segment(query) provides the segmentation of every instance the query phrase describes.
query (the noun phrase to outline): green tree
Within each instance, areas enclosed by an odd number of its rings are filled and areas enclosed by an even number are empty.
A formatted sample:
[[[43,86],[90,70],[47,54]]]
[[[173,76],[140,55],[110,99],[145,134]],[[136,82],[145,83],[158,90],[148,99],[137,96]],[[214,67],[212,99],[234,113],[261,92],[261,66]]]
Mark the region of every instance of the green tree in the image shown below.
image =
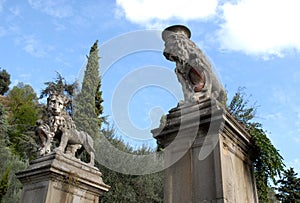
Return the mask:
[[[10,74],[4,69],[1,69],[0,67],[0,95],[4,95],[9,89],[9,85],[11,84],[10,78]]]
[[[4,109],[1,103],[0,104],[0,148],[1,146],[2,150],[0,150],[0,155],[1,155],[5,153],[9,153],[9,152],[8,148],[6,151],[2,149],[4,148],[5,149],[7,141],[7,131],[8,125],[5,116],[6,116],[5,113]],[[0,203],[2,203],[2,200],[7,191],[9,183],[9,179],[10,167],[6,167],[7,169],[3,171],[2,171],[1,175],[0,186]]]
[[[107,117],[103,116],[103,104],[102,106],[103,101],[104,101],[102,97],[101,84],[101,77],[98,78],[100,79],[96,89],[95,100],[95,112],[96,116],[98,119],[98,126],[100,130],[102,126],[102,123],[107,123],[106,118]]]
[[[44,83],[46,86],[46,88],[41,91],[40,99],[41,99],[48,96],[50,93],[51,92],[57,92],[63,94],[64,94],[69,97],[72,97],[73,95],[73,90],[75,89],[76,85],[76,83],[71,83],[70,85],[60,73],[56,72],[57,73],[57,77],[56,77],[55,81],[49,81]]]
[[[279,200],[283,203],[299,203],[300,201],[300,178],[297,177],[298,174],[296,173],[295,172],[293,168],[289,168],[289,169],[283,171],[283,177],[276,182],[279,184],[279,187],[277,188],[278,194],[276,195]]]
[[[2,104],[0,102],[0,142],[8,143],[8,137],[7,133],[8,129],[8,123],[6,118],[7,116],[4,108]]]
[[[6,168],[6,169],[2,175],[0,182],[0,203],[2,203],[2,200],[5,195],[7,192],[9,185],[9,175],[11,171],[11,167],[10,166]]]
[[[244,93],[245,88],[239,88],[229,104],[228,107],[229,112],[241,123],[248,128],[252,125],[252,119],[255,117],[256,109],[257,108],[254,103],[254,105],[249,106],[249,99],[245,98],[246,96],[245,91]]]
[[[127,202],[133,203],[148,202],[154,203],[163,202],[163,172],[159,172],[151,174],[143,175],[139,176],[135,175],[122,174],[115,171],[109,169],[104,166],[98,165],[99,169],[103,174],[103,181],[107,184],[111,186],[110,191],[104,194],[100,201],[104,203]],[[102,129],[102,135],[115,147],[121,151],[128,153],[142,155],[153,153],[153,150],[143,147],[139,150],[135,150],[119,138],[115,136],[114,129],[109,127],[106,129]]]
[[[28,165],[28,160],[22,160],[17,156],[9,152],[11,151],[7,147],[1,148],[4,146],[1,146],[0,153],[1,166],[0,173],[2,177],[3,183],[8,183],[8,187],[7,187],[5,195],[2,198],[2,202],[5,203],[15,203],[20,201],[20,198],[22,190],[22,185],[18,179],[16,177],[15,173],[25,169]],[[7,177],[5,173],[9,173],[7,175]]]
[[[270,140],[267,136],[265,131],[260,123],[252,121],[255,116],[256,108],[255,104],[249,107],[249,100],[244,92],[244,89],[240,88],[233,98],[228,106],[229,111],[238,121],[240,123],[245,126],[245,128],[251,136],[252,140],[251,157],[253,161],[254,167],[254,171],[258,193],[259,199],[262,202],[269,202],[268,197],[268,193],[270,185],[270,178],[275,185],[276,182],[275,178],[280,175],[284,168],[283,159],[279,152],[272,144]]]
[[[21,161],[18,156],[12,154],[10,149],[8,146],[9,142],[8,141],[8,132],[10,127],[8,124],[6,117],[7,114],[5,110],[0,103],[0,161],[1,165],[0,170],[0,178],[1,176],[0,185],[0,202],[11,203],[19,202],[21,191],[21,183],[17,179],[15,175],[16,172],[23,169],[27,166],[27,161]]]
[[[27,128],[26,127],[25,125],[31,126],[36,124],[35,123],[38,117],[39,113],[36,109],[39,105],[38,103],[38,99],[36,94],[31,86],[27,84],[20,83],[16,86],[8,93],[9,104],[9,110],[11,114],[9,118],[9,122],[12,124],[23,124],[21,127]]]
[[[102,104],[103,100],[101,96],[102,96],[102,92],[100,91],[101,83],[99,73],[99,67],[98,44],[98,39],[93,45],[90,50],[86,67],[82,84],[80,94],[76,95],[75,102],[73,105],[75,109],[73,117],[76,124],[78,128],[87,132],[95,139],[95,138],[99,137],[99,132],[101,124],[98,117],[102,113],[103,109]]]
[[[34,131],[36,122],[39,117],[40,111],[40,106],[38,102],[38,98],[33,89],[30,85],[26,85],[22,83],[17,84],[8,94],[8,110],[9,108],[8,121],[9,126],[8,132],[9,142],[9,146],[13,153],[17,154],[22,158],[34,158],[34,154],[36,150],[36,144]]]

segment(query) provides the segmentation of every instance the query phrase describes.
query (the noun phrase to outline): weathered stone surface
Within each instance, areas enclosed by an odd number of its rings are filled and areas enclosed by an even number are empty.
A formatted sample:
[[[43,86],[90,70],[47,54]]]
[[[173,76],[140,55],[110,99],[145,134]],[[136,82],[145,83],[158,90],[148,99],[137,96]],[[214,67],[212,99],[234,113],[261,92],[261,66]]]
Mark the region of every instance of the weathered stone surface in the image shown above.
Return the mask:
[[[191,35],[190,30],[186,27],[182,25],[174,25],[165,29],[162,33],[162,38],[165,42],[165,48],[163,53],[166,58],[167,59],[176,63],[175,72],[182,87],[184,99],[181,103],[199,102],[200,100],[210,98],[215,98],[224,104],[226,94],[224,88],[215,76],[212,69],[212,65],[195,43],[189,39]]]
[[[77,150],[83,147],[90,156],[90,165],[94,167],[95,150],[93,146],[93,140],[91,136],[86,132],[78,130],[72,118],[65,109],[68,102],[68,100],[64,94],[57,92],[50,92],[49,96],[47,99],[47,110],[48,118],[44,120],[38,120],[36,134],[39,138],[40,142],[40,155],[43,156],[46,154],[51,153],[52,149],[52,144],[55,138],[59,140],[59,146],[53,151],[58,151],[66,154],[71,157],[75,157]]]
[[[101,172],[96,168],[81,162],[81,161],[61,153],[52,153],[39,158],[31,162],[29,168],[16,174],[18,178],[22,183],[23,187],[21,203],[98,203],[99,199],[103,193],[108,191],[110,187],[103,182]]]
[[[184,107],[179,107],[171,110],[167,116],[167,123],[164,129],[154,129],[152,132],[160,144],[165,147],[165,158],[167,164],[175,163],[165,170],[164,197],[164,202],[173,203],[184,203],[188,202],[199,203],[205,202],[236,203],[248,203],[258,202],[252,164],[249,158],[248,150],[250,143],[250,136],[232,117],[222,106],[218,101],[206,100],[200,103]],[[190,147],[186,144],[180,145],[180,140],[186,138],[193,139]],[[180,153],[185,154],[176,162]],[[171,144],[175,141],[178,144]],[[183,138],[175,137],[179,135]],[[182,142],[187,143],[187,141]]]

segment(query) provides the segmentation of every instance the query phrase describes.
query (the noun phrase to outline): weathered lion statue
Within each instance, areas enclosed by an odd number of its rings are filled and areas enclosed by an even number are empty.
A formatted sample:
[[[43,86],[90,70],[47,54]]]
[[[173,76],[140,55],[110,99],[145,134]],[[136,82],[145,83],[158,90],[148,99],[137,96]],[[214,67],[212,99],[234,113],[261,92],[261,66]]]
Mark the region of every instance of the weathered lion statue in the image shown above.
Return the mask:
[[[184,26],[180,25],[175,25],[165,29],[162,34],[162,37],[165,42],[164,56],[169,60],[176,62],[176,67],[175,72],[182,87],[184,95],[184,101],[180,103],[198,102],[203,99],[210,98],[214,98],[223,103],[225,102],[225,92],[223,86],[219,82],[213,73],[212,68],[210,63],[199,48],[198,48],[194,42],[189,39],[191,35],[190,30]]]
[[[47,100],[47,108],[48,118],[44,120],[38,120],[37,123],[38,127],[37,128],[36,133],[40,140],[40,155],[44,155],[50,153],[52,150],[53,139],[56,138],[60,139],[59,146],[54,151],[65,153],[74,157],[77,150],[82,147],[89,153],[90,157],[90,165],[94,166],[94,156],[95,151],[93,147],[93,140],[89,134],[83,131],[77,130],[74,122],[68,114],[64,108],[67,102],[67,98],[62,94],[55,92],[51,92]]]

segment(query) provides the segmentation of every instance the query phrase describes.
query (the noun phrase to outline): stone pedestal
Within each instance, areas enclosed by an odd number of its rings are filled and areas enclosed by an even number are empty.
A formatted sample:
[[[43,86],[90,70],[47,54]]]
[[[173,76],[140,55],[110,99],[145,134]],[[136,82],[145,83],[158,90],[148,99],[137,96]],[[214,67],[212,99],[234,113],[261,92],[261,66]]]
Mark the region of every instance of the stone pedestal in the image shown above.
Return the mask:
[[[98,203],[99,199],[103,193],[109,191],[109,186],[103,183],[101,176],[101,172],[96,168],[82,162],[74,158],[69,157],[64,154],[51,153],[51,154],[38,158],[30,163],[29,168],[16,174],[18,178],[23,184],[23,188],[21,200],[21,203]]]
[[[253,167],[249,157],[250,136],[236,120],[216,101],[206,100],[198,104],[176,108],[170,111],[167,117],[167,121],[164,128],[154,129],[152,132],[158,143],[165,147],[165,161],[167,169],[165,171],[164,194],[164,202],[169,203],[185,203],[189,202],[194,203],[254,203],[258,202],[255,181],[253,173]]]

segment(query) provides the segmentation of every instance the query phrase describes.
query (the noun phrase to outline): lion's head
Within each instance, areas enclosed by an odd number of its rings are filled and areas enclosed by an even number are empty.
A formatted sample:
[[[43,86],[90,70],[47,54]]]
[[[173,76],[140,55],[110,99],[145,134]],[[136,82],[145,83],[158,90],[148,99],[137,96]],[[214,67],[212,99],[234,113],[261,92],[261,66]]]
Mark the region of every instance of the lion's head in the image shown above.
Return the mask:
[[[193,41],[189,39],[191,35],[189,29],[184,26],[180,25],[176,25],[167,28],[162,32],[162,37],[165,42],[165,48],[163,54],[168,60],[176,62],[176,68],[175,70],[179,80],[182,85],[184,95],[186,101],[199,101],[200,98],[204,98],[211,97],[213,92],[217,92],[217,98],[220,91],[223,91],[222,85],[218,81],[213,72],[211,64],[200,49],[196,45]]]
[[[165,39],[165,48],[163,53],[166,58],[171,61],[178,62],[185,62],[188,60],[189,56],[189,54],[187,50],[187,47],[189,47],[188,42],[186,36],[182,35],[183,34],[171,33],[173,34],[169,34]]]
[[[54,116],[58,116],[62,115],[64,111],[64,107],[66,106],[67,102],[67,98],[63,95],[56,92],[50,92],[50,94],[47,100],[47,109],[50,114]]]
[[[189,40],[188,36],[181,32],[175,32],[167,31],[170,33],[164,35],[165,44],[164,55],[168,60],[176,62],[176,72],[180,74],[184,78],[184,82],[188,84],[184,85],[193,92],[201,92],[204,88],[207,78],[205,77],[209,74],[205,74],[210,68],[210,64],[206,60],[206,59],[202,53],[197,47],[193,41]]]

